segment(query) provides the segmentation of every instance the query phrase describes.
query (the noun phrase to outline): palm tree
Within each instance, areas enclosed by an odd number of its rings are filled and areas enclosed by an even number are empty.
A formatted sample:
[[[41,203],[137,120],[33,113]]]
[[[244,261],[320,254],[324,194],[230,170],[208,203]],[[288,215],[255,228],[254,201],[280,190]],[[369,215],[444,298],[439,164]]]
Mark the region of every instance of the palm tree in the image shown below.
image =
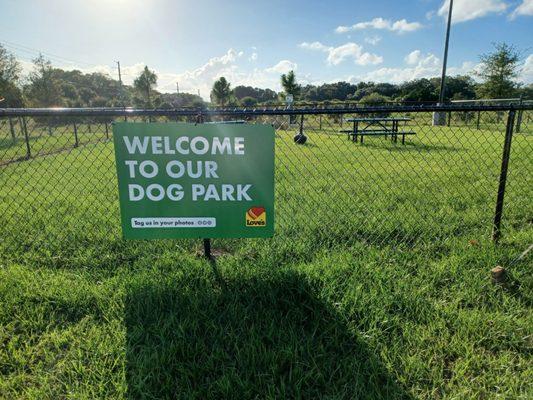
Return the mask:
[[[134,87],[139,91],[146,94],[147,105],[150,106],[151,104],[150,93],[152,89],[157,83],[157,75],[153,71],[149,70],[146,65],[142,72],[134,81]]]
[[[217,104],[222,106],[226,105],[229,101],[231,96],[231,92],[230,84],[225,77],[220,77],[214,84],[210,96],[211,100]]]
[[[282,74],[281,77],[281,84],[284,90],[285,94],[286,95],[290,94],[291,95],[295,98],[299,95],[301,89],[300,85],[296,82],[296,78],[293,69],[286,74]]]

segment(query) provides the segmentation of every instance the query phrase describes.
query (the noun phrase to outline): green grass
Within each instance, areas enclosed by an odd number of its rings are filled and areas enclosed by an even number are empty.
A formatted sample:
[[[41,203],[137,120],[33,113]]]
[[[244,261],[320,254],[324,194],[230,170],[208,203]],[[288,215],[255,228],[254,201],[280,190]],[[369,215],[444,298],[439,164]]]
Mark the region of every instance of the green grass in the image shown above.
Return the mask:
[[[514,137],[501,245],[495,246],[488,240],[499,175],[503,129],[433,128],[421,125],[406,146],[371,137],[361,146],[335,134],[339,127],[325,120],[323,131],[309,130],[308,146],[294,146],[291,131],[278,131],[276,142],[276,236],[268,240],[216,240],[212,245],[225,251],[214,267],[197,256],[199,241],[126,242],[121,240],[112,144],[104,141],[0,168],[0,399],[181,398],[217,399],[226,398],[430,399],[531,398],[533,369],[531,365],[532,296],[531,257],[509,265],[533,240],[532,136],[527,132]],[[489,269],[498,264],[510,267],[506,285],[492,285]]]
[[[28,134],[27,141],[22,128],[18,123],[14,125],[13,136],[6,121],[0,121],[0,165],[14,161],[18,161],[27,158],[56,153],[60,151],[67,151],[73,149],[76,145],[81,146],[91,143],[104,142],[111,137],[111,127],[109,124],[107,134],[105,125],[100,123],[96,124],[77,123],[75,132],[73,123],[54,126],[47,126],[44,120],[38,124],[31,120],[27,120],[27,130]]]

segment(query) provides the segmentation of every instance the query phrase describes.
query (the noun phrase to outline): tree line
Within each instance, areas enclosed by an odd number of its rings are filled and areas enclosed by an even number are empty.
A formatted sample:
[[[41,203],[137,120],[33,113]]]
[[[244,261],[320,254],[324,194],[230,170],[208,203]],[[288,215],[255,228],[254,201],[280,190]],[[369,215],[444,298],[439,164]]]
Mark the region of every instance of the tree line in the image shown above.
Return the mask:
[[[28,76],[22,77],[20,64],[14,56],[0,45],[0,107],[116,107],[171,108],[188,107],[203,108],[209,105],[198,95],[186,93],[160,93],[157,89],[157,74],[146,66],[130,86],[101,73],[83,73],[78,70],[67,71],[55,67],[40,54],[34,61],[32,70]],[[440,78],[421,78],[399,84],[367,82],[350,83],[346,82],[327,83],[320,85],[300,85],[293,70],[279,77],[283,90],[279,93],[273,90],[240,85],[233,88],[224,76],[214,82],[210,95],[211,105],[252,107],[258,105],[277,104],[285,101],[287,95],[291,95],[296,103],[330,103],[350,101],[364,103],[409,102],[435,102],[439,99]],[[533,99],[533,84],[525,86],[517,82],[520,71],[521,56],[515,47],[503,43],[495,44],[494,51],[480,56],[480,69],[475,73],[481,82],[476,82],[471,75],[459,75],[446,78],[445,101],[487,98],[508,98],[521,96],[525,99]]]

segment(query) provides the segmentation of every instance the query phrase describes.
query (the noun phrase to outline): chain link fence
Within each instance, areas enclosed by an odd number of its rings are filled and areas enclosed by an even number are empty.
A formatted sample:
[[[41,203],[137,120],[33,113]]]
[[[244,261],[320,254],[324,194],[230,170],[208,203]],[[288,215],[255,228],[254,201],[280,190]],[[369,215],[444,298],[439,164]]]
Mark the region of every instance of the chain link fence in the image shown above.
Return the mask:
[[[378,246],[416,246],[463,237],[478,241],[490,240],[494,224],[497,199],[504,205],[501,231],[505,239],[521,235],[532,237],[533,209],[533,106],[455,106],[399,106],[356,108],[292,108],[185,110],[52,109],[0,110],[0,248],[4,253],[53,243],[52,249],[71,249],[74,242],[79,246],[88,241],[110,241],[120,243],[120,218],[112,136],[113,121],[148,122],[226,122],[238,120],[250,124],[270,124],[276,129],[276,184],[275,195],[276,219],[275,236],[290,240],[311,240],[325,247],[355,242]],[[434,112],[445,114],[444,125],[433,126]],[[509,145],[508,169],[502,161],[505,144]],[[294,143],[297,134],[306,136],[305,144]]]

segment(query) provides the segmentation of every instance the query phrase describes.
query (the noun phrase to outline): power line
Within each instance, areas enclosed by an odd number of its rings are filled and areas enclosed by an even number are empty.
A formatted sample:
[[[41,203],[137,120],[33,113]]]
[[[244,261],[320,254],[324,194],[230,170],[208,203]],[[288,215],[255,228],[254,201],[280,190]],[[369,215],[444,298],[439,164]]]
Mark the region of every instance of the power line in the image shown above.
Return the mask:
[[[96,65],[78,61],[76,61],[63,57],[57,56],[47,52],[43,52],[36,49],[31,48],[27,46],[20,45],[0,40],[0,44],[4,45],[10,50],[15,49],[14,53],[19,60],[21,60],[32,63],[35,59],[30,57],[40,54],[43,54],[44,56],[52,58],[52,61],[59,61],[62,63],[67,62],[71,64],[84,64],[89,67],[95,68],[102,67]],[[88,86],[84,85],[80,87],[92,89]],[[106,75],[110,75],[111,78],[112,73],[106,73]],[[20,52],[27,53],[21,56]],[[121,84],[122,87],[122,80],[119,79]],[[78,65],[74,65],[75,67],[79,67]],[[121,91],[122,94],[122,88]]]
[[[0,39],[0,43],[6,46],[14,49],[20,51],[32,54],[41,54],[50,58],[55,59],[62,62],[66,62],[74,64],[83,64],[87,66],[94,66],[96,65],[86,62],[72,59],[56,55],[52,53],[27,46],[4,40],[5,39]]]

